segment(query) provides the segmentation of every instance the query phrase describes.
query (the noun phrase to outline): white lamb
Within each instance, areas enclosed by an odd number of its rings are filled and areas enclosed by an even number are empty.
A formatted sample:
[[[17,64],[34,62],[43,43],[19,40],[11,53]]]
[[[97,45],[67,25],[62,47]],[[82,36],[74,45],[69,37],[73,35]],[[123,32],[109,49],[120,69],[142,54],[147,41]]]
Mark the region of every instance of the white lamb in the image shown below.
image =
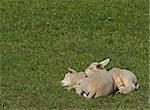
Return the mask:
[[[61,86],[65,87],[67,90],[72,90],[70,89],[76,88],[77,84],[78,86],[82,80],[86,78],[86,76],[85,72],[77,72],[74,70],[70,68],[68,68],[69,70],[69,72],[65,74],[65,76],[63,80],[61,82]]]
[[[91,64],[90,65],[89,67],[85,69],[85,72],[87,76],[90,76],[96,73],[100,70],[107,70],[103,67],[106,66],[110,61],[110,59],[106,59],[103,61],[99,62],[95,62]]]
[[[111,68],[113,69],[109,70],[109,72],[113,77],[117,86],[118,90],[119,90],[118,92],[126,94],[128,94],[133,91],[138,89],[139,87],[139,83],[137,78],[134,73],[128,70],[124,69],[116,68]]]
[[[62,86],[67,87],[68,90],[70,90],[74,88],[75,88],[76,92],[81,95],[83,92],[83,96],[89,98],[101,96],[105,96],[110,94],[113,93],[115,87],[114,83],[115,84],[113,79],[106,70],[101,70],[96,73],[94,73],[96,74],[88,77],[85,76],[87,75],[83,72],[77,72],[74,70],[69,68],[70,72],[66,74],[64,79],[61,82]]]
[[[79,84],[76,88],[76,92],[79,94],[80,94],[84,93],[87,98],[95,98],[99,96],[106,96],[113,93],[116,87],[115,88],[115,83],[113,79],[106,70],[102,70],[102,69],[93,75],[89,76],[83,80],[81,81],[80,86]]]
[[[109,71],[109,72],[111,76],[112,76],[115,81],[115,83],[117,87],[119,90],[118,92],[126,94],[128,94],[136,89],[140,88],[139,87],[139,84],[136,76],[130,71],[125,69],[113,68]],[[85,68],[85,72],[87,75],[88,76],[95,75],[93,74],[97,72],[101,69],[98,68],[104,69],[105,70],[104,66],[108,64],[110,60],[111,59],[106,59],[106,60],[99,62],[100,63],[96,62],[92,63],[86,70]]]

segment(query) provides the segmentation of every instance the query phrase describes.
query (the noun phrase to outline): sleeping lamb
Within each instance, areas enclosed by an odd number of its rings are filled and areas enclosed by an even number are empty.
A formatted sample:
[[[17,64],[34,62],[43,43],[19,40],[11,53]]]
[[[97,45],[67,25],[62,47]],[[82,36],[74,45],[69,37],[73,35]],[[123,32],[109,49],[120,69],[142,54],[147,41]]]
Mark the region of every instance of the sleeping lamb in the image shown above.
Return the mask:
[[[64,78],[61,82],[61,86],[65,87],[67,90],[72,90],[70,89],[76,88],[77,84],[78,86],[82,80],[86,78],[86,74],[83,72],[77,72],[74,70],[70,68],[69,69],[68,67],[69,71],[67,74],[66,73]]]
[[[117,87],[119,90],[118,92],[126,94],[128,94],[133,91],[139,88],[139,85],[138,80],[134,73],[128,70],[124,69],[116,68],[111,68],[113,69],[109,70],[109,72],[113,77],[117,86]]]
[[[66,74],[64,79],[61,82],[62,86],[67,87],[68,90],[70,90],[74,88],[75,88],[76,92],[81,95],[83,92],[83,96],[88,97],[86,98],[90,98],[95,97],[93,98],[100,96],[105,96],[110,94],[113,93],[113,92],[115,88],[115,84],[113,79],[106,70],[101,70],[96,73],[94,73],[96,74],[88,77],[85,76],[87,75],[83,72],[77,72],[74,70],[69,68],[70,72]]]
[[[115,83],[117,87],[119,90],[118,92],[126,94],[128,94],[136,89],[140,88],[139,87],[139,84],[136,76],[130,71],[125,69],[113,68],[109,71],[109,72],[111,76],[112,76],[115,81]],[[108,64],[110,60],[111,59],[106,59],[106,60],[99,62],[100,63],[96,62],[92,63],[85,71],[85,73],[88,75],[86,76],[90,76],[92,75],[101,69],[104,69],[105,70],[104,66]]]
[[[106,70],[99,70],[98,72],[94,73],[94,75],[89,76],[83,80],[81,81],[80,86],[79,84],[76,88],[76,92],[79,94],[80,94],[84,93],[86,97],[87,94],[87,98],[95,98],[99,96],[106,96],[110,94],[114,93],[114,92],[116,88],[115,83],[113,79]]]

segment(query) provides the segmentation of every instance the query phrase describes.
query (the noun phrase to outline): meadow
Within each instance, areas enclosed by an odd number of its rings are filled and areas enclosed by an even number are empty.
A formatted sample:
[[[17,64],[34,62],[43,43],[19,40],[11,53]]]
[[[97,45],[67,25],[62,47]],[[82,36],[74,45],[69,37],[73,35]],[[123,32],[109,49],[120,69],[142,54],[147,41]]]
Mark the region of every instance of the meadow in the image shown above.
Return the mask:
[[[0,77],[0,96],[1,110],[78,110],[101,110],[99,109],[106,110],[148,110],[149,106],[148,100],[149,98],[149,41],[149,5],[148,0],[0,0]],[[140,85],[140,89],[137,90],[128,95],[119,94],[115,95],[111,95],[104,97],[100,97],[93,99],[87,99],[75,93],[75,91],[67,91],[60,85],[60,81],[64,78],[64,75],[68,72],[67,67],[70,67],[78,71],[82,71],[94,61],[100,61],[106,58],[110,58],[111,60],[110,64],[105,67],[109,70],[114,67],[126,68],[134,72],[139,79]]]

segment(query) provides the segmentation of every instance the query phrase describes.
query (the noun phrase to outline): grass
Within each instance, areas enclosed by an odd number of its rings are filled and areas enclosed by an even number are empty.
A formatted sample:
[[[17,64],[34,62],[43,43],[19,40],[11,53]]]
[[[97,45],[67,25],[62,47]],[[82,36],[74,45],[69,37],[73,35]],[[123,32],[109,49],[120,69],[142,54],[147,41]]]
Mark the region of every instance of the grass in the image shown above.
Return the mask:
[[[0,52],[1,58],[0,60],[1,64],[0,79],[1,77],[0,86],[0,97],[1,109],[8,110],[6,109],[14,110],[18,109],[21,110],[26,109],[30,110],[63,109],[77,110],[82,109],[102,109],[109,110],[114,109],[119,109],[123,110],[130,109],[144,110],[149,108],[148,99],[148,95],[149,87],[148,89],[149,76],[148,65],[149,61],[148,44],[148,40],[149,32],[148,27],[149,21],[148,14],[148,0],[1,0],[0,5]],[[111,58],[112,62],[105,68],[109,69],[113,67],[127,68],[133,71],[139,79],[141,87],[138,91],[135,91],[128,95],[123,95],[119,94],[113,96],[101,97],[94,99],[87,100],[87,99],[78,95],[73,91],[66,91],[60,86],[60,82],[63,78],[68,66],[77,70],[80,71],[84,70],[90,63],[104,59],[106,58]]]

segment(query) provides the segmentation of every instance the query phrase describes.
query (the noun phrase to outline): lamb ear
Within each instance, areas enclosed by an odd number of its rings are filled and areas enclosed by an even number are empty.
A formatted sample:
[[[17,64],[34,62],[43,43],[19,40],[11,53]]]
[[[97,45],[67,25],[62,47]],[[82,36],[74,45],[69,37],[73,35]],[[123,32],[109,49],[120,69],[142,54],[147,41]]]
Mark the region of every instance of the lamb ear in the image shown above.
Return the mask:
[[[103,68],[102,64],[98,64],[97,66],[96,64],[96,68],[100,69],[104,69]]]
[[[100,64],[104,67],[105,66],[110,62],[110,59],[106,59],[98,63]]]
[[[68,69],[70,72],[71,73],[77,73],[75,70],[68,67]]]

